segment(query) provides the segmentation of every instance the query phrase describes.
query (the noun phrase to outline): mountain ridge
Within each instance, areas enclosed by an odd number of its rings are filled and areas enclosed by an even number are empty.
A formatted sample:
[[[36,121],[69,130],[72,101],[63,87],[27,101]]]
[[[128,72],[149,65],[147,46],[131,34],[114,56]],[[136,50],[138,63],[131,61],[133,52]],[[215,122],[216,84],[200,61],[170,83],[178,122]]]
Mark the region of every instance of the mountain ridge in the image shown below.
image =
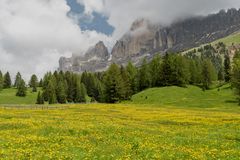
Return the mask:
[[[156,53],[175,52],[179,52],[205,44],[230,35],[240,30],[240,10],[234,9],[230,9],[226,11],[222,10],[216,14],[212,14],[204,17],[195,17],[191,18],[171,24],[170,26],[164,27],[158,24],[152,24],[149,20],[143,19],[139,19],[134,22],[127,33],[126,33],[116,42],[110,54],[106,52],[106,47],[102,41],[100,46],[96,45],[87,51],[87,52],[84,56],[80,56],[68,58],[61,57],[59,61],[60,66],[58,70],[80,72],[87,71],[94,72],[106,70],[111,63],[116,63],[120,65],[125,65],[128,61],[132,61],[136,65],[138,65],[144,57],[150,60]],[[86,55],[95,55],[100,59],[90,59],[93,58]]]

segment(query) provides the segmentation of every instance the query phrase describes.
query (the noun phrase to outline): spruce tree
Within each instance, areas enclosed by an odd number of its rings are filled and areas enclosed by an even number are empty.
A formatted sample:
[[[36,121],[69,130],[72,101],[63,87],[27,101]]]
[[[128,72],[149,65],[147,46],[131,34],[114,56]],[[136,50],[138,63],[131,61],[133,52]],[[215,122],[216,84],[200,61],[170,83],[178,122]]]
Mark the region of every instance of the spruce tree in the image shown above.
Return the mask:
[[[14,86],[15,87],[17,88],[21,82],[22,78],[21,74],[20,73],[19,71],[16,75],[15,79]]]
[[[55,84],[53,83],[55,83],[53,79],[51,79],[48,84],[46,91],[48,92],[48,100],[49,104],[53,104],[57,103],[56,91]]]
[[[151,81],[151,86],[154,87],[159,87],[161,84],[160,80],[161,82],[161,59],[159,55],[158,55],[154,57],[150,64]]]
[[[86,89],[83,83],[78,82],[77,85],[76,92],[75,103],[85,103],[86,101]]]
[[[106,102],[111,103],[115,103],[120,101],[123,100],[124,96],[123,83],[123,81],[120,70],[117,64],[113,63],[109,68],[105,74],[104,78],[105,90],[105,94]]]
[[[204,91],[206,89],[210,89],[210,84],[211,86],[212,82],[216,80],[216,72],[215,68],[212,63],[209,59],[205,59],[203,62],[202,75],[202,82]]]
[[[52,73],[50,72],[49,72],[45,74],[42,82],[42,87],[43,91],[42,96],[43,94],[44,101],[48,101],[49,100],[49,96],[48,87],[50,81],[52,77]]]
[[[36,75],[34,75],[36,74],[32,75],[30,80],[29,85],[32,89],[32,92],[37,92],[38,83],[38,79]]]
[[[230,81],[231,77],[231,64],[229,54],[225,54],[224,61],[224,73],[225,81],[228,82]]]
[[[139,70],[138,76],[139,80],[139,90],[141,91],[150,87],[151,87],[151,76],[149,67],[147,63],[146,59],[144,59],[142,65]]]
[[[174,56],[167,53],[164,57],[163,60],[161,72],[161,85],[164,86],[169,86],[173,85],[175,78],[176,78],[174,74],[175,69],[174,64]]]
[[[131,85],[130,78],[126,70],[122,65],[121,67],[121,74],[123,81],[123,87],[124,97],[122,97],[126,100],[129,100],[131,97],[133,93],[133,91],[131,89]]]
[[[66,93],[65,89],[64,82],[62,79],[58,84],[57,89],[56,96],[57,94],[57,99],[58,103],[65,104],[66,102]]]
[[[240,56],[238,55],[234,57],[233,64],[233,69],[232,80],[231,78],[232,85],[234,89],[234,92],[237,98],[239,104],[240,106]]]
[[[43,87],[43,80],[41,78],[39,82],[39,87]]]
[[[190,60],[189,65],[190,78],[190,82],[189,80],[190,84],[192,84],[193,85],[198,83],[198,78],[197,71],[198,73],[197,68],[197,66],[195,60]]]
[[[0,73],[0,92],[3,88],[3,76],[1,70]]]
[[[40,91],[38,93],[37,100],[36,104],[44,104],[44,100],[42,95]]]
[[[11,88],[12,83],[11,78],[9,72],[7,72],[4,76],[4,88]]]
[[[17,91],[16,96],[23,97],[25,97],[26,96],[27,88],[24,80],[22,78],[17,87]]]
[[[138,91],[138,87],[137,74],[137,70],[135,66],[130,62],[129,62],[126,68],[126,70],[128,74],[129,80],[130,78],[130,83],[132,94],[136,93]]]
[[[174,81],[173,85],[181,86],[182,87],[187,87],[185,86],[189,83],[190,79],[189,65],[188,60],[183,56],[179,56],[179,55],[175,57],[173,65],[175,66],[174,69],[173,76],[174,74],[173,79],[173,83]]]

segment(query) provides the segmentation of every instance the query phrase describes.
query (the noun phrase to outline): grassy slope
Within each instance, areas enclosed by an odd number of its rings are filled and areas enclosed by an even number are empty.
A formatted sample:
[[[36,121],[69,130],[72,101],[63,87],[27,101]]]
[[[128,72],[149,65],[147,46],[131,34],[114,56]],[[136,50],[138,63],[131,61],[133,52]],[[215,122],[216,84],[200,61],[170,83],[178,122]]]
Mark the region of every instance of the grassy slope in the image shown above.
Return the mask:
[[[240,44],[240,32],[235,32],[237,33],[234,33],[228,36],[217,40],[209,44],[214,44],[213,45],[218,43],[221,42],[222,42],[228,46],[231,46],[233,42],[235,44]],[[208,43],[206,44],[204,44],[198,47],[192,48],[183,52],[184,53],[186,53],[195,49],[199,49],[197,48],[207,45]]]
[[[221,87],[219,92],[218,89],[215,89],[203,92],[200,88],[193,86],[188,86],[188,88],[182,88],[173,86],[173,87],[156,88],[148,89],[133,96],[132,101],[131,103],[142,104],[156,104],[166,106],[192,107],[199,107],[203,108],[212,107],[220,107],[237,106],[233,92],[229,87],[231,86],[227,85],[224,85],[226,86]]]
[[[214,42],[213,41],[214,44],[219,42],[223,42],[224,43],[228,46],[231,46],[233,42],[235,44],[240,44],[240,32],[237,32],[233,34],[224,38],[217,40]]]
[[[16,94],[16,89],[12,88],[10,89],[5,89],[1,91],[0,92],[0,104],[34,104],[36,103],[37,93],[32,93],[30,88],[29,90],[28,88],[27,96],[25,97],[19,97],[15,96]]]

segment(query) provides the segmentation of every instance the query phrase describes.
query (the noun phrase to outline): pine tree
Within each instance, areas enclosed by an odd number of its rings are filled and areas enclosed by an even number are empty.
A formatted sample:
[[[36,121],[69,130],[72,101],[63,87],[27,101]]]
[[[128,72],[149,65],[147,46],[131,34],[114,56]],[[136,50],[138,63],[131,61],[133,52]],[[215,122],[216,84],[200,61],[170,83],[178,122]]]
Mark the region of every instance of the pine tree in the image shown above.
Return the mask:
[[[37,100],[36,104],[44,104],[44,100],[42,95],[40,91],[38,93]]]
[[[123,81],[120,70],[117,64],[115,64],[115,63],[111,65],[105,74],[104,78],[105,90],[105,94],[106,102],[111,103],[115,103],[120,101],[123,100],[124,96],[123,85]]]
[[[183,56],[176,56],[174,60],[174,63],[173,64],[175,67],[173,74],[173,79],[175,79],[173,84],[179,86],[184,87],[188,84],[190,80],[189,65],[188,60]]]
[[[57,103],[56,91],[55,84],[53,83],[55,83],[53,79],[51,79],[48,84],[48,86],[46,90],[48,93],[48,100],[49,104],[53,104]]]
[[[132,94],[136,93],[138,90],[137,74],[137,70],[134,65],[130,62],[129,62],[126,68],[127,74],[128,72],[128,76],[130,80],[130,81],[131,85],[130,83]]]
[[[23,97],[25,97],[26,96],[27,88],[24,80],[22,78],[17,87],[17,91],[16,96]]]
[[[234,57],[233,65],[233,69],[232,80],[231,78],[232,85],[234,88],[234,92],[237,98],[237,99],[240,106],[240,55],[238,55]]]
[[[121,67],[121,74],[123,81],[123,86],[124,98],[125,100],[129,100],[131,98],[133,91],[132,93],[131,87],[130,78],[126,70],[122,65]]]
[[[224,72],[223,67],[220,67],[220,69],[218,73],[218,80],[220,81],[224,81],[225,80],[224,76]]]
[[[14,87],[16,87],[17,88],[21,82],[22,78],[21,74],[19,73],[21,72],[18,72],[15,78]]]
[[[37,92],[38,83],[38,79],[36,75],[34,73],[31,77],[29,84],[29,85],[32,89],[32,92]]]
[[[78,82],[77,85],[76,92],[75,103],[85,103],[86,101],[86,89],[83,83]]]
[[[74,82],[74,78],[72,73],[68,72],[66,72],[65,75],[67,83],[67,101],[69,102],[73,102],[74,100],[74,99],[76,92],[76,82]]]
[[[0,73],[0,92],[3,88],[3,76],[1,70]]]
[[[231,77],[231,64],[229,54],[225,54],[224,61],[224,73],[225,81],[228,82],[230,81]]]
[[[150,70],[148,65],[146,59],[144,59],[141,67],[138,74],[139,82],[139,90],[141,91],[147,88],[151,87],[151,79]]]
[[[174,73],[175,69],[174,64],[174,56],[167,53],[164,57],[163,60],[161,72],[161,85],[164,86],[170,86],[174,84],[174,81],[176,77],[175,77]]]
[[[203,61],[202,76],[202,82],[204,91],[206,89],[210,89],[210,85],[213,84],[211,83],[217,79],[216,76],[216,72],[215,68],[212,63],[209,59],[205,60]]]
[[[52,77],[52,73],[50,72],[49,72],[45,74],[42,82],[42,87],[43,91],[42,96],[43,94],[44,101],[49,101],[49,95],[48,86],[50,81]]]
[[[11,88],[12,83],[11,78],[9,72],[7,72],[4,76],[4,88]]]
[[[160,80],[161,82],[161,59],[159,55],[158,55],[154,57],[150,64],[151,81],[151,86],[154,87],[159,87],[161,84]]]
[[[39,87],[43,87],[43,80],[41,78],[39,82]]]
[[[66,93],[65,89],[64,82],[62,79],[58,84],[57,89],[56,96],[57,94],[57,99],[58,103],[65,104],[66,102]]]

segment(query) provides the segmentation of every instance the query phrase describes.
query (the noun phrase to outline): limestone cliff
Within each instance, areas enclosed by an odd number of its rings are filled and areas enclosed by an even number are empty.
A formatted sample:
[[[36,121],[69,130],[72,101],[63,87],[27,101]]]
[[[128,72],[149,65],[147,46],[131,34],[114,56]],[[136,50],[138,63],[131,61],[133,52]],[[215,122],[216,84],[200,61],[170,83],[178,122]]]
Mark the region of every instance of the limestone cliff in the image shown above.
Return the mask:
[[[84,56],[73,57],[69,58],[61,58],[59,62],[61,67],[59,69],[64,71],[69,70],[78,72],[87,71],[101,71],[106,69],[113,62],[123,65],[127,64],[127,62],[131,60],[135,64],[139,64],[144,57],[150,60],[156,53],[163,53],[168,51],[179,52],[191,48],[196,47],[202,44],[211,42],[218,39],[225,37],[235,32],[240,30],[240,10],[230,9],[227,12],[223,10],[216,14],[214,14],[204,17],[196,17],[174,23],[169,26],[165,27],[159,24],[153,24],[149,21],[145,19],[140,19],[134,22],[127,33],[123,35],[124,36],[115,43],[110,55],[104,44],[100,42],[88,50]]]

